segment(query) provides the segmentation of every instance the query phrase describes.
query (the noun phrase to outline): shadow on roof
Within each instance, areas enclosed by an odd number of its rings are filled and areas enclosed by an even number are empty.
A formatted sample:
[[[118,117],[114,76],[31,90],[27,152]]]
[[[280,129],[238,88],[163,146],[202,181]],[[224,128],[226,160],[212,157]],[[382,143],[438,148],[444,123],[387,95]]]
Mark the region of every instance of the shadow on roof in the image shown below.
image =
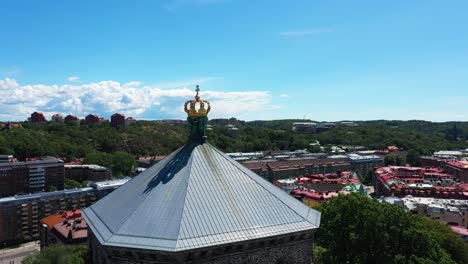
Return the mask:
[[[147,193],[151,191],[161,183],[165,184],[172,180],[175,175],[186,166],[191,156],[192,152],[197,145],[198,144],[187,144],[177,153],[175,157],[168,162],[155,176],[151,179],[143,193]]]

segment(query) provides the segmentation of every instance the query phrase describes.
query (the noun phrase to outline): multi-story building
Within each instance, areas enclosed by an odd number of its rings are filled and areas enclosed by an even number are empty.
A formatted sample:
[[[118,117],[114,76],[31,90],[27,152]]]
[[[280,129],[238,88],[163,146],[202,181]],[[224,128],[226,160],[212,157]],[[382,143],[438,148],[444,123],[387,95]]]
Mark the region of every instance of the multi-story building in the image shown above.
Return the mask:
[[[239,128],[236,127],[232,125],[227,125],[226,127],[227,131],[227,135],[228,135],[233,138],[238,138],[240,136],[240,132]]]
[[[294,122],[293,125],[292,129],[294,132],[301,133],[316,133],[316,130],[317,124],[313,122]]]
[[[74,209],[70,211],[61,211],[41,219],[40,236],[41,248],[43,248],[53,244],[79,244],[87,242],[87,224],[79,209]]]
[[[64,121],[63,117],[59,114],[58,113],[53,115],[52,114],[51,121],[56,122],[64,122]]]
[[[92,124],[98,124],[100,121],[100,119],[98,115],[90,114],[85,117],[85,124],[89,125]]]
[[[125,126],[129,126],[136,123],[136,119],[135,119],[131,117],[127,117],[125,120]]]
[[[281,179],[293,178],[305,175],[324,173],[331,173],[339,171],[347,171],[351,169],[351,166],[346,157],[342,159],[336,159],[298,158],[290,158],[282,160],[275,159],[263,160],[250,160],[241,162],[242,165],[268,180],[272,182]]]
[[[451,160],[453,159],[448,159],[448,160],[443,158],[432,156],[422,156],[421,159],[421,166],[424,167],[442,167],[445,161]]]
[[[58,212],[62,211],[78,209],[87,207],[126,183],[130,178],[116,180],[92,183],[89,187],[57,191],[15,196],[0,198],[0,242],[2,245],[7,244],[15,244],[39,239],[41,226],[40,219]]]
[[[27,166],[15,166],[8,163],[0,163],[0,197],[9,196],[14,195],[20,193],[26,193],[29,189],[28,182],[29,170]]]
[[[23,127],[22,124],[18,123],[14,123],[8,122],[4,124],[0,124],[0,128],[2,128],[6,130],[9,130],[13,128],[21,128]]]
[[[70,123],[75,122],[79,122],[79,118],[77,116],[69,114],[69,115],[66,116],[64,120],[64,122],[69,124]]]
[[[316,132],[319,133],[330,130],[336,128],[336,124],[334,123],[324,122],[326,123],[319,123],[316,128]]]
[[[351,167],[353,171],[360,171],[361,173],[365,173],[370,170],[373,170],[374,168],[382,166],[383,164],[384,159],[382,157],[375,155],[366,156],[362,156],[357,154],[349,154],[348,157],[350,164],[351,162]]]
[[[96,201],[96,194],[93,188],[84,188],[43,193],[28,195],[0,198],[0,242],[9,244],[13,244],[28,241],[39,240],[40,219],[60,211],[61,210],[69,210],[81,208],[89,206]]]
[[[126,178],[105,181],[95,182],[89,183],[88,186],[93,188],[95,191],[98,198],[99,199],[100,199],[107,195],[119,187],[126,183],[131,179],[130,177],[126,177]]]
[[[61,190],[64,188],[64,166],[62,161],[52,157],[46,157],[22,162],[0,163],[0,197],[3,197],[13,195],[20,193],[31,193],[54,189]]]
[[[43,113],[41,112],[34,112],[32,113],[30,118],[31,122],[35,123],[40,122],[45,122],[47,121]]]
[[[448,224],[462,226],[468,229],[468,200],[442,199],[433,198],[427,197],[419,197],[407,196],[402,199],[405,207],[409,210],[428,217],[439,220]]]
[[[391,196],[404,197],[408,195],[415,197],[429,197],[443,199],[455,199],[468,200],[468,183],[462,183],[452,175],[439,168],[390,166],[375,169],[373,180],[375,192],[377,196]]]
[[[124,127],[125,125],[125,116],[121,114],[117,113],[116,113],[111,116],[111,126],[114,127]]]
[[[342,121],[338,123],[340,127],[341,126],[350,127],[355,127],[359,126],[359,124],[355,122],[351,121]]]
[[[15,162],[15,159],[13,155],[0,155],[0,163],[8,163]]]
[[[65,171],[65,178],[72,179],[80,182],[89,181],[100,181],[109,180],[111,176],[110,171],[106,168],[101,166],[88,164],[82,165],[67,165],[67,163],[64,167]]]
[[[453,175],[458,179],[466,183],[468,183],[468,161],[447,161],[442,165],[445,170],[449,173]]]

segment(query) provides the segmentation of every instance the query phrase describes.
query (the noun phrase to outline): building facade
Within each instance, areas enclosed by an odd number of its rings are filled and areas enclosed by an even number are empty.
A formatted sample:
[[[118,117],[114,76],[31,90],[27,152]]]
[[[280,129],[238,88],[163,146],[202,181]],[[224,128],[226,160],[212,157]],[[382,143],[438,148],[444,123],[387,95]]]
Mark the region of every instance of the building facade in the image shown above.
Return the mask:
[[[442,166],[447,172],[453,175],[458,179],[466,183],[468,183],[468,161],[446,161]]]
[[[40,230],[40,242],[41,248],[44,248],[54,244],[83,244],[87,242],[87,224],[81,213],[81,209],[74,209],[70,211],[60,211],[54,214],[48,216],[40,220],[41,225]]]
[[[97,196],[94,188],[80,188],[80,189],[60,191],[2,198],[0,200],[0,242],[6,244],[16,244],[29,241],[39,240],[41,226],[40,219],[60,211],[61,210],[70,210],[82,208],[89,206],[95,202]]]
[[[16,196],[0,198],[0,244],[16,244],[40,239],[41,224],[40,219],[62,211],[73,210],[88,207],[98,200],[104,197],[130,180],[130,178],[91,183],[90,187],[59,191]]]
[[[136,119],[135,119],[131,117],[127,117],[125,120],[125,126],[129,126],[135,124],[136,124]]]
[[[313,122],[295,122],[294,124],[293,122],[292,130],[297,133],[305,133],[303,134],[316,133],[317,131],[317,124]]]
[[[47,121],[43,113],[39,112],[33,112],[31,115],[30,119],[32,123],[46,122]]]
[[[66,116],[64,120],[65,123],[69,124],[73,122],[78,122],[80,121],[78,117],[74,115],[69,114],[69,115]]]
[[[99,116],[92,114],[90,114],[85,117],[85,124],[89,125],[92,124],[96,124],[100,123],[100,119]]]
[[[86,164],[86,165],[64,165],[65,174],[65,178],[72,179],[80,182],[91,181],[102,181],[109,180],[111,176],[110,171],[106,168],[101,166],[95,165]]]
[[[116,113],[111,116],[111,126],[114,127],[124,127],[125,125],[125,116],[121,114],[117,113]]]
[[[64,122],[64,121],[63,117],[59,114],[54,114],[53,116],[52,114],[51,121],[59,123]]]
[[[347,171],[351,170],[351,165],[346,158],[340,159],[328,159],[306,158],[293,158],[282,160],[277,160],[273,159],[267,160],[252,160],[241,162],[242,165],[271,182],[281,179],[285,179],[299,177],[304,175],[308,175],[324,173],[334,173],[340,171]]]
[[[19,193],[31,193],[54,189],[57,190],[64,190],[64,166],[62,161],[52,157],[44,157],[39,159],[22,162],[0,163],[0,197],[15,195]]]
[[[350,154],[348,155],[351,165],[351,169],[356,172],[356,171],[360,171],[364,175],[367,171],[372,170],[375,168],[380,167],[384,165],[384,160],[382,157],[375,155],[363,156],[356,154]]]

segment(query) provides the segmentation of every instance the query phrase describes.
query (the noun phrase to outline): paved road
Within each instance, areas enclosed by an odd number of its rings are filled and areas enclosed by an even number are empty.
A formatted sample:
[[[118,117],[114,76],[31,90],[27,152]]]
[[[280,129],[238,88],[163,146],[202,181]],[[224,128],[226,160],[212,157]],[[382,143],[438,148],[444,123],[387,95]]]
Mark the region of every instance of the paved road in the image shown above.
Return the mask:
[[[23,245],[17,248],[4,250],[0,250],[0,264],[20,264],[23,259],[27,256],[37,252],[39,252],[39,247],[35,242],[31,242]]]

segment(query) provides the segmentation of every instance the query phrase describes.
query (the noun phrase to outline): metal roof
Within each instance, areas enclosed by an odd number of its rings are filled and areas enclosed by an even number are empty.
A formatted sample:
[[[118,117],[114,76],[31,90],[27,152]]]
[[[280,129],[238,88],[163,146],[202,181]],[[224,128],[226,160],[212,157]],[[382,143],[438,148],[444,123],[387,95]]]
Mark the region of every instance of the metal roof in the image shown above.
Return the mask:
[[[180,251],[278,235],[301,231],[317,229],[320,223],[320,213],[310,208],[233,160],[209,144],[189,143],[128,182],[84,211],[85,217],[92,231],[103,245],[166,251]]]

